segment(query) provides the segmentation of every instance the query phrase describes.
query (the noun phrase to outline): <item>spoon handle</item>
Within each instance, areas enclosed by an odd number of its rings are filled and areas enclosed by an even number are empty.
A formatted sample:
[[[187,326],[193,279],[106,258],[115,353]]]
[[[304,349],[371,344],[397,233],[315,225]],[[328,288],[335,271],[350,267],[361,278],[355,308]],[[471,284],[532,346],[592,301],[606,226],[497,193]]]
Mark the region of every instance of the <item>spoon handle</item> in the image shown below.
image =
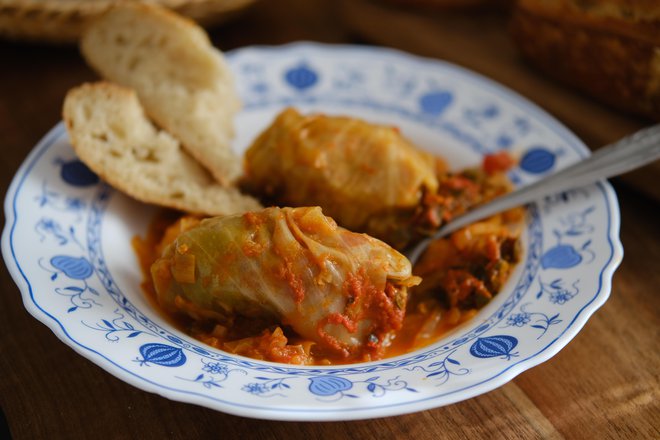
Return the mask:
[[[456,217],[440,228],[431,236],[421,241],[408,253],[408,257],[412,264],[417,261],[430,242],[446,235],[474,222],[518,206],[529,203],[545,195],[554,194],[595,182],[599,180],[618,175],[642,166],[660,158],[660,124],[656,124],[625,137],[614,143],[600,149],[587,158],[576,163],[558,172],[543,178],[533,183],[496,198],[462,215]]]

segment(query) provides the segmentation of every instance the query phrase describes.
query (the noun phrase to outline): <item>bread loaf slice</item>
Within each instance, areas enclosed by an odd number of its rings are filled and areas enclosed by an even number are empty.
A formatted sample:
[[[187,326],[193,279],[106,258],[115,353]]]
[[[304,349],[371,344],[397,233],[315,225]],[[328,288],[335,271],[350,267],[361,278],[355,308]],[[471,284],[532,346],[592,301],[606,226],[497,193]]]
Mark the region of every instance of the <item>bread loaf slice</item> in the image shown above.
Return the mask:
[[[207,168],[219,182],[227,186],[241,174],[242,162],[232,150],[230,143],[233,136],[233,119],[241,104],[235,90],[232,75],[220,52],[212,46],[204,30],[191,21],[165,9],[152,4],[124,3],[112,8],[89,26],[81,40],[81,50],[88,63],[106,79],[135,89],[149,117],[179,140],[191,155]]]
[[[79,157],[87,166],[115,188],[141,201],[160,205],[189,212],[210,215],[227,215],[260,209],[260,204],[250,196],[244,195],[236,188],[220,186],[210,174],[182,149],[178,141],[166,132],[158,129],[148,120],[133,90],[108,82],[97,82],[83,85],[70,90],[64,101],[63,116],[73,147]]]

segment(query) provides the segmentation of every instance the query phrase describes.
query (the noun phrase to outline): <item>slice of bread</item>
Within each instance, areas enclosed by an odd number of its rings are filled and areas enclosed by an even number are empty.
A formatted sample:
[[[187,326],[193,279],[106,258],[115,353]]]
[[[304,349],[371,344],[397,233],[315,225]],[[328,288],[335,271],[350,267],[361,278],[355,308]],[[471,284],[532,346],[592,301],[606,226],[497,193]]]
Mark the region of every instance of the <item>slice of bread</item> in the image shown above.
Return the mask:
[[[64,100],[63,117],[74,149],[81,160],[104,180],[119,190],[139,200],[189,212],[210,215],[227,215],[260,209],[260,204],[253,198],[243,194],[235,187],[224,187],[217,183],[210,174],[183,150],[178,141],[166,132],[158,129],[148,120],[133,90],[112,83],[98,82],[83,85],[70,90]]]
[[[152,120],[179,139],[190,154],[206,167],[221,184],[228,185],[241,175],[242,161],[232,150],[230,145],[233,134],[233,119],[241,104],[235,90],[232,75],[220,52],[212,46],[205,32],[193,22],[163,8],[147,4],[125,3],[111,9],[90,25],[81,38],[81,50],[88,63],[106,79],[135,89],[144,108]]]

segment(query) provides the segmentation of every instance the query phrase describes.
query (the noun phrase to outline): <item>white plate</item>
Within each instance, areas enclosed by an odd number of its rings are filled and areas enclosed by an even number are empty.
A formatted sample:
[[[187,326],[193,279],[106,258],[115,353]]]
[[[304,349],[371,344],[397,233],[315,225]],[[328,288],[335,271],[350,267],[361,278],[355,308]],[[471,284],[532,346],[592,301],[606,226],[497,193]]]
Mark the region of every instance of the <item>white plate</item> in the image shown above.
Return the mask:
[[[524,237],[524,256],[504,290],[470,322],[429,348],[383,361],[336,367],[297,367],[257,361],[217,351],[172,328],[149,306],[140,289],[141,274],[129,240],[144,231],[153,211],[102,184],[76,160],[61,123],[38,144],[16,174],[5,200],[6,223],[2,241],[3,256],[30,313],[48,326],[65,343],[112,374],[137,387],[176,400],[188,402],[247,417],[284,420],[343,420],[397,415],[450,404],[495,389],[522,372],[550,358],[569,342],[609,295],[612,275],[622,258],[617,200],[612,188],[603,182],[531,204]],[[536,106],[502,86],[456,66],[385,49],[301,43],[281,47],[245,48],[228,54],[245,107],[237,119],[236,149],[241,152],[284,105],[334,114],[347,114],[398,125],[417,145],[446,157],[455,168],[478,163],[483,154],[505,148],[521,156],[520,166],[510,173],[515,182],[522,185],[588,155],[587,149],[573,134]]]

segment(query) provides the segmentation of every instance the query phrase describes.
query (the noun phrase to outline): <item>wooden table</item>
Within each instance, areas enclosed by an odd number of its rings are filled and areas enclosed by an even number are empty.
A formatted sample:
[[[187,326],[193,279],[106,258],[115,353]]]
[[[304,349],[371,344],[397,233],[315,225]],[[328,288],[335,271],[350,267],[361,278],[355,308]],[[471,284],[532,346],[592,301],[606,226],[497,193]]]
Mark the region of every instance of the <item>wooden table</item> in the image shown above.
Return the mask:
[[[4,266],[0,271],[2,291],[0,302],[0,403],[13,438],[332,438],[351,437],[357,439],[416,438],[660,438],[660,364],[658,331],[660,322],[660,233],[657,200],[627,186],[645,180],[657,183],[657,177],[648,171],[625,181],[614,180],[621,206],[624,260],[614,277],[611,299],[590,320],[577,337],[553,359],[526,372],[499,389],[473,399],[450,406],[409,415],[376,420],[329,423],[289,423],[252,420],[172,401],[137,389],[117,379],[75,353],[24,310],[19,292]],[[519,59],[506,34],[504,14],[451,15],[396,10],[363,1],[281,0],[274,2],[263,1],[231,23],[211,33],[215,42],[222,50],[253,44],[276,44],[303,39],[328,42],[390,45],[426,56],[444,58],[482,72],[532,98],[564,122],[594,148],[649,123],[607,109],[530,71]],[[96,77],[83,63],[76,49],[0,43],[0,141],[2,145],[1,182],[4,193],[20,163],[40,138],[60,119],[60,105],[67,88]]]

